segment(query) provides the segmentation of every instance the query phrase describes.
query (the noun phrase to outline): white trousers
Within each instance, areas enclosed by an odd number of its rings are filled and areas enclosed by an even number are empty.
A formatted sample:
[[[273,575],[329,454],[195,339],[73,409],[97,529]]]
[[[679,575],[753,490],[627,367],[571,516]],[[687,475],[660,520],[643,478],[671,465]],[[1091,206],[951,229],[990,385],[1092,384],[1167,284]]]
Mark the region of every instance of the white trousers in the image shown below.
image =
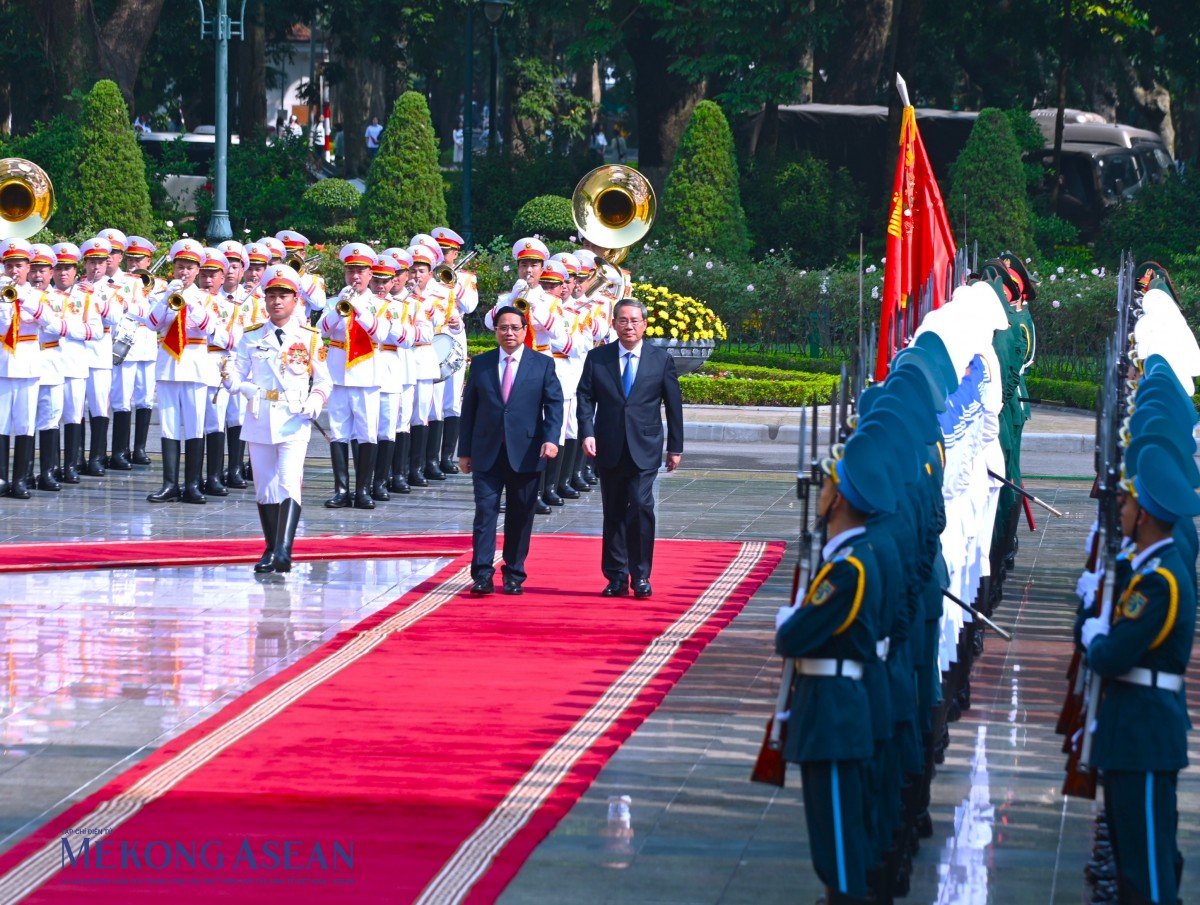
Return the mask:
[[[36,430],[40,431],[57,429],[64,409],[64,388],[62,384],[40,386],[38,390],[38,397],[36,413]]]
[[[414,403],[410,423],[412,425],[427,425],[434,410],[434,382],[430,379],[421,379],[416,382],[414,396]]]
[[[204,383],[171,381],[158,381],[160,427],[162,438],[179,441],[202,438],[204,431],[205,395],[212,390]]]
[[[576,439],[578,435],[577,429],[576,406],[576,398],[572,396],[564,400],[564,412],[563,427],[560,433],[559,445],[561,446],[564,440],[569,439]]]
[[[299,503],[301,499],[303,469],[308,443],[308,435],[301,438],[291,439],[275,444],[247,443],[252,467],[256,501],[261,504],[274,504],[281,503],[290,498]]]
[[[248,400],[244,396],[239,393],[231,396],[227,404],[225,420],[226,427],[239,427],[244,423]]]
[[[331,441],[344,443],[352,440],[369,444],[375,443],[379,434],[379,388],[348,387],[336,385],[331,390],[328,407]]]
[[[110,398],[112,411],[127,412],[131,410],[134,396],[137,376],[137,362],[126,361],[112,369],[112,385]]]
[[[38,397],[38,377],[19,378],[7,377],[0,377],[0,436],[33,436],[35,428]]]
[[[416,392],[416,384],[403,384],[399,394],[400,402],[399,414],[396,429],[397,433],[409,433],[412,423]]]
[[[146,409],[153,408],[155,404],[155,388],[156,384],[155,361],[139,361],[134,363],[135,369],[133,404],[134,409]]]
[[[433,386],[435,405],[438,420],[461,415],[461,404],[466,368],[461,368],[444,381]]]
[[[108,418],[111,411],[111,399],[113,372],[111,368],[90,368],[87,380],[87,405],[88,411],[92,417]]]
[[[209,387],[205,395],[205,417],[204,430],[205,434],[225,432],[226,414],[230,399],[230,392],[224,387],[220,387],[219,390]],[[214,394],[216,398],[214,403]]]
[[[381,392],[379,397],[380,401],[379,412],[378,439],[382,441],[393,441],[398,426],[401,407],[401,393],[387,393]]]
[[[87,379],[82,377],[64,378],[64,403],[62,419],[62,424],[78,424],[83,421],[86,408],[87,384]]]

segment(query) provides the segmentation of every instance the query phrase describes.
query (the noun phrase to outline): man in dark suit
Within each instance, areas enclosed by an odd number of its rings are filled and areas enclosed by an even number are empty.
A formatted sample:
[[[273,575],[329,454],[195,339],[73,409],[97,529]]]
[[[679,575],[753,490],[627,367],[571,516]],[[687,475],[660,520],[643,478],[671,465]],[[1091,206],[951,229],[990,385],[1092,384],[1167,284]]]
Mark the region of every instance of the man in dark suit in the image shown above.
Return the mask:
[[[459,457],[461,472],[472,475],[476,510],[473,528],[472,596],[492,594],[496,532],[501,491],[506,495],[503,554],[504,594],[521,594],[526,575],[524,565],[530,543],[539,478],[547,460],[556,457],[563,416],[563,394],[551,359],[525,347],[526,320],[522,312],[506,305],[497,310],[493,322],[499,348],[474,357],[464,389],[460,426]]]
[[[577,392],[579,431],[585,453],[595,456],[603,502],[603,537],[602,570],[608,581],[603,596],[628,596],[630,581],[636,598],[649,598],[652,593],[650,582],[655,528],[653,485],[663,457],[662,408],[665,404],[667,426],[666,465],[668,472],[678,468],[683,448],[682,397],[673,360],[662,348],[643,342],[647,318],[645,306],[634,298],[618,301],[613,316],[619,342],[599,346],[588,353]]]

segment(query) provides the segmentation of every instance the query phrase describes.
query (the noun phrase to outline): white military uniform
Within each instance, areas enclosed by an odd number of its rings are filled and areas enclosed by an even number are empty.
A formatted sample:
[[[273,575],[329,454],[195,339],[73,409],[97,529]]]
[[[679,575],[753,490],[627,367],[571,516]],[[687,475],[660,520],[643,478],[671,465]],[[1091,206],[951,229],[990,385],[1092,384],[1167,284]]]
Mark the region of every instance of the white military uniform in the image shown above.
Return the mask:
[[[153,361],[154,345],[154,334],[145,325],[145,316],[148,312],[147,294],[139,278],[118,270],[114,275],[104,281],[111,291],[122,303],[123,314],[139,322],[134,334],[134,341],[122,364],[113,366],[111,397],[111,409],[115,412],[127,412],[132,410],[137,402],[144,403],[135,407],[149,407],[145,384],[145,372],[151,370],[149,362]],[[139,381],[142,385],[140,394],[138,388]]]
[[[294,317],[281,328],[268,321],[248,328],[235,346],[229,391],[248,400],[241,436],[248,445],[253,469],[256,500],[261,504],[281,503],[290,498],[300,503],[304,461],[311,431],[311,419],[302,412],[310,393],[317,395],[325,402],[330,398],[332,382],[318,331]]]
[[[368,291],[352,297],[348,291],[344,296],[356,307],[349,320],[343,319],[336,309],[337,298],[330,302],[318,324],[321,337],[327,341],[329,369],[333,384],[328,407],[332,442],[348,443],[352,440],[367,444],[374,444],[378,436],[379,402],[380,387],[376,374],[375,338],[381,326],[374,313],[381,307],[377,298]],[[351,319],[360,325],[371,340],[371,352],[356,362],[347,362],[348,335]]]
[[[225,362],[241,335],[240,307],[235,297],[220,290],[208,295],[207,304],[209,311],[224,328],[219,334],[222,341],[217,341],[217,334],[210,340],[207,346],[210,360],[209,377],[213,392],[206,395],[204,433],[208,434],[224,432],[231,395],[220,390],[222,368],[227,367]]]
[[[86,293],[76,283],[64,297],[64,302],[68,323],[75,320],[87,326],[87,337],[83,341],[68,334],[60,340],[60,350],[62,355],[64,404],[61,421],[63,425],[81,423],[85,416],[89,353],[84,344],[96,343],[104,334],[104,326],[99,311],[93,306],[87,304]]]
[[[5,339],[0,345],[0,436],[34,436],[38,391],[41,369],[39,341],[40,327],[32,312],[37,306],[38,294],[27,285],[13,285],[20,295],[16,303],[0,302],[0,336]]]
[[[377,364],[381,387],[378,440],[393,441],[396,433],[409,431],[409,421],[412,411],[414,382],[412,349],[419,338],[430,339],[432,334],[428,325],[417,325],[412,320],[410,307],[407,302],[393,297],[386,302],[380,312],[380,319],[386,323],[381,325],[378,338],[380,343]]]
[[[432,345],[432,338],[445,323],[445,301],[447,296],[439,293],[437,286],[431,278],[424,292],[414,290],[407,301],[412,307],[414,322],[422,332],[413,344],[413,358],[415,373],[415,386],[411,425],[425,425],[441,416],[436,413],[434,386],[440,375],[440,366],[437,355]]]
[[[461,367],[435,389],[436,407],[440,417],[447,418],[461,416],[461,400],[466,371],[466,367]],[[448,301],[457,311],[460,321],[476,310],[479,301],[476,274],[469,272],[460,272],[452,296]],[[452,335],[458,345],[464,362],[467,360],[467,336],[465,328],[454,330],[445,327],[440,331]]]

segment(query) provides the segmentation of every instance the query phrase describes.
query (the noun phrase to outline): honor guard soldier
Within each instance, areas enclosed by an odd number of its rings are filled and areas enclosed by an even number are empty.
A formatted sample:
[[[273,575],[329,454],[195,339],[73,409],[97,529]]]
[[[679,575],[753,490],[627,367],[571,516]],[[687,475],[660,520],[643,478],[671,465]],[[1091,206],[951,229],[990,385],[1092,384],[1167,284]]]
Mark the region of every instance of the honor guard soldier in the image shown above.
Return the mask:
[[[369,288],[370,270],[377,256],[365,243],[351,243],[339,251],[345,274],[346,287],[327,307],[317,326],[322,338],[328,341],[328,362],[333,384],[329,405],[331,459],[334,473],[335,493],[324,505],[328,508],[375,508],[369,492],[374,475],[379,411],[379,384],[376,377],[375,338],[380,326],[374,312],[380,307]],[[349,448],[351,439],[359,444],[355,464],[356,489],[352,496],[349,490]]]
[[[134,342],[114,382],[114,427],[113,456],[118,470],[122,470],[122,456],[132,465],[148,466],[150,462],[146,449],[155,397],[155,372],[158,349],[158,334],[148,326],[143,317],[136,331]],[[144,270],[148,272],[157,249],[150,240],[139,236],[129,236],[126,241],[124,260],[130,272]],[[165,291],[166,281],[160,276],[148,275],[148,283],[138,276],[134,288],[139,303],[148,315],[151,298]],[[129,427],[124,423],[132,410],[133,436],[132,452],[129,448]]]
[[[301,283],[300,297],[304,304],[304,311],[311,320],[315,320],[321,316],[327,304],[327,297],[324,279],[319,274],[309,273],[300,268],[299,272]],[[303,265],[308,254],[309,240],[302,234],[294,230],[282,230],[274,237],[283,245],[286,259],[298,258]]]
[[[293,543],[301,513],[301,496],[304,462],[313,422],[318,417],[333,385],[318,331],[295,314],[299,304],[300,275],[286,264],[269,267],[262,277],[268,321],[247,328],[235,349],[234,364],[226,383],[229,391],[248,400],[243,430],[253,465],[256,500],[266,546],[262,556],[254,568],[255,573],[290,572]]]
[[[445,265],[455,270],[456,277],[452,299],[460,319],[464,320],[477,309],[479,300],[476,273],[455,268],[465,240],[449,227],[436,227],[430,232],[443,253]],[[460,472],[456,462],[463,386],[466,370],[464,366],[455,371],[442,385],[442,413],[444,426],[439,467],[445,473],[455,474]],[[452,333],[458,343],[464,362],[467,358],[467,336],[465,329],[458,333]]]
[[[95,477],[104,476],[107,444],[107,432],[111,407],[113,368],[111,331],[125,315],[125,300],[116,282],[108,283],[108,267],[113,248],[107,239],[96,237],[83,242],[80,247],[84,263],[83,288],[88,294],[86,301],[89,308],[96,306],[104,323],[105,333],[98,341],[87,345],[89,372],[87,387],[87,406],[89,414],[90,450],[87,457],[86,474]]]
[[[239,304],[223,292],[228,264],[226,256],[215,248],[204,248],[205,255],[196,284],[207,293],[206,303],[212,316],[222,328],[210,338],[207,346],[208,358],[206,374],[211,392],[206,394],[204,428],[205,442],[206,476],[202,491],[213,496],[227,496],[228,492],[223,483],[226,409],[229,401],[229,394],[221,390],[223,375],[228,367],[228,357],[242,329],[239,322]]]
[[[78,270],[81,254],[79,247],[71,243],[60,243],[52,247],[56,258],[53,278],[55,287],[63,296],[64,319],[70,324],[76,323],[84,325],[86,335],[81,339],[69,334],[60,339],[63,380],[63,405],[61,423],[64,457],[61,479],[63,483],[78,484],[80,480],[75,464],[81,453],[83,436],[82,423],[86,408],[87,379],[89,371],[86,343],[94,342],[103,335],[104,326],[98,310],[87,303],[86,294],[77,284]]]
[[[842,458],[823,460],[821,467],[827,476],[818,498],[817,515],[826,522],[830,538],[822,550],[822,564],[794,606],[781,608],[777,618],[776,650],[785,657],[795,658],[796,680],[791,700],[784,757],[801,765],[809,843],[816,872],[828,890],[825,902],[834,905],[869,902],[868,874],[870,846],[865,818],[870,809],[865,775],[874,747],[870,707],[863,679],[865,662],[876,657],[876,625],[881,604],[878,565],[864,526],[873,514],[893,511],[896,502],[886,471],[887,451],[865,434],[855,434],[847,441]]]
[[[201,489],[203,465],[205,416],[207,400],[219,378],[208,347],[229,348],[228,327],[209,308],[209,296],[194,283],[205,259],[205,248],[193,239],[181,239],[170,248],[173,278],[165,290],[153,298],[148,324],[160,335],[156,374],[163,456],[163,486],[147,498],[151,502],[207,503]],[[179,486],[180,446],[184,451],[185,469],[184,487]]]
[[[1111,623],[1095,616],[1082,623],[1081,639],[1092,671],[1108,679],[1097,717],[1091,762],[1102,771],[1107,820],[1115,854],[1120,901],[1136,903],[1176,903],[1183,863],[1176,844],[1178,816],[1176,787],[1179,771],[1188,765],[1187,734],[1190,724],[1184,692],[1184,677],[1189,663],[1195,629],[1196,592],[1193,572],[1172,536],[1177,522],[1200,514],[1200,502],[1184,474],[1184,463],[1170,441],[1150,436],[1136,457],[1136,476],[1125,481],[1120,513],[1122,533],[1136,545],[1131,577],[1115,607]]]
[[[436,449],[440,452],[440,424],[435,385],[440,377],[440,364],[432,343],[432,335],[446,324],[446,304],[450,294],[431,278],[432,268],[441,263],[443,257],[432,237],[418,235],[408,250],[412,260],[412,293],[410,297],[415,325],[426,325],[414,343],[413,356],[416,372],[416,384],[411,426],[411,449],[408,482],[411,486],[426,487],[429,480],[444,480],[445,476],[438,466]],[[433,431],[438,430],[436,441]]]

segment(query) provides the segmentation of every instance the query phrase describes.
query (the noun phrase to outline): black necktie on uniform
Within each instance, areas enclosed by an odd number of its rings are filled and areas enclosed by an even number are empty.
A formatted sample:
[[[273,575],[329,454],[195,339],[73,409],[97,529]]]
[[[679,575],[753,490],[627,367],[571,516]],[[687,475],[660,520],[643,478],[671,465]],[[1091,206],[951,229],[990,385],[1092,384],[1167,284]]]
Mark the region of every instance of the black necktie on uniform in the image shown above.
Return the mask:
[[[275,332],[277,339],[281,346],[283,342],[284,338],[284,330],[281,328],[276,328]]]

